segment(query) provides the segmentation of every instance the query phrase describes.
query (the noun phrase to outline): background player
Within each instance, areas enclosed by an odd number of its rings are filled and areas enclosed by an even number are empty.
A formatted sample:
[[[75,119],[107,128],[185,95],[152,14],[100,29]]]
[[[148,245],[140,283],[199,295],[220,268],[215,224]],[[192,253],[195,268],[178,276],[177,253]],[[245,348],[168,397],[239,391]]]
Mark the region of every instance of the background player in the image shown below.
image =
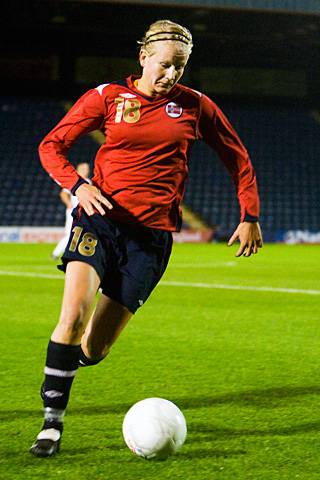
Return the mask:
[[[65,220],[64,235],[58,243],[52,253],[52,258],[56,261],[63,253],[67,245],[71,230],[73,218],[72,217],[72,213],[73,209],[77,206],[79,202],[77,197],[71,193],[68,189],[64,188],[60,192],[60,198],[62,202],[66,207],[65,216]],[[83,162],[77,165],[76,170],[81,177],[85,179],[90,183],[89,177],[90,173],[90,168],[89,163]]]
[[[141,42],[139,58],[142,76],[131,76],[121,81],[101,85],[83,95],[61,121],[43,140],[39,149],[42,165],[54,179],[78,197],[80,206],[73,213],[73,228],[63,259],[63,268],[66,272],[64,294],[59,321],[48,344],[42,397],[44,402],[44,425],[30,451],[37,456],[51,456],[58,452],[71,386],[79,364],[88,365],[96,363],[105,357],[121,331],[138,308],[145,302],[164,272],[170,256],[172,244],[172,231],[179,231],[182,222],[180,204],[183,197],[188,169],[187,163],[192,145],[197,139],[202,139],[217,151],[233,179],[239,200],[241,215],[240,222],[229,242],[241,241],[236,256],[256,254],[263,243],[258,221],[259,203],[255,173],[247,152],[233,128],[216,104],[207,97],[177,83],[182,75],[192,49],[192,37],[188,29],[168,20],[161,20],[151,25]],[[92,186],[80,177],[67,158],[68,149],[80,136],[95,129],[102,129],[107,137],[96,156]],[[89,321],[92,305],[99,286],[103,293]]]

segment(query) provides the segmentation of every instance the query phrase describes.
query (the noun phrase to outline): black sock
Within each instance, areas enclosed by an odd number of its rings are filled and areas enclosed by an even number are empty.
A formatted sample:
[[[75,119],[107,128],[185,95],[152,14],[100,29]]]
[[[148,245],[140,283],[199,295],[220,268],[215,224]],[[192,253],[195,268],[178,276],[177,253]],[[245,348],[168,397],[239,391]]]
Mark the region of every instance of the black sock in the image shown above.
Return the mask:
[[[57,343],[50,340],[48,345],[45,370],[45,380],[42,387],[42,395],[44,407],[46,409],[64,410],[67,406],[69,398],[71,386],[78,367],[80,349],[80,345],[76,345],[76,346]]]
[[[81,347],[80,348],[79,363],[79,367],[81,367],[92,366],[97,364],[103,360],[103,358],[96,360],[92,360],[87,357],[84,353]]]

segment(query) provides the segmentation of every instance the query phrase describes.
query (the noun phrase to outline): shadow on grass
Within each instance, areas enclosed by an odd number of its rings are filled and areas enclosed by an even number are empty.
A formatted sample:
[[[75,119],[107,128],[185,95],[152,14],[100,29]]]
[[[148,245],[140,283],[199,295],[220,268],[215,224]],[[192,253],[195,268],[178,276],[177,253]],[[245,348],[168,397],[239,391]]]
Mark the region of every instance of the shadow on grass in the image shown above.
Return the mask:
[[[140,459],[126,448],[122,448],[118,445],[111,448],[106,444],[104,448],[99,449],[103,454],[107,463],[114,462],[118,463],[121,457],[121,463],[131,464],[139,461],[148,463],[165,463],[172,461],[176,462],[180,460],[196,460],[208,458],[226,458],[245,455],[247,452],[242,449],[227,449],[203,448],[199,447],[186,451],[179,451],[177,455],[171,457],[166,461],[154,458],[151,462],[142,458]],[[19,465],[24,468],[38,466],[50,469],[55,469],[58,465],[63,468],[63,465],[76,465],[87,464],[89,458],[93,455],[97,455],[97,449],[89,446],[82,448],[70,448],[66,445],[63,445],[61,451],[63,456],[58,455],[57,457],[40,459],[33,456],[24,448],[23,451],[12,451],[8,450],[2,452],[7,464],[11,466],[14,464]]]
[[[278,427],[274,422],[272,426],[265,422],[265,428],[222,428],[209,421],[195,422],[191,419],[188,425],[188,443],[191,448],[179,453],[180,459],[239,456],[245,455],[246,451],[240,448],[214,448],[214,443],[232,439],[243,438],[272,436],[288,436],[311,432],[320,432],[320,421],[299,423],[295,425],[283,425],[283,419]],[[259,408],[275,409],[280,406],[290,409],[290,401],[309,395],[320,395],[320,386],[316,385],[309,386],[286,386],[274,388],[227,393],[219,395],[169,398],[174,402],[184,411],[218,405],[245,406],[253,406]],[[70,408],[68,416],[73,417],[76,422],[86,417],[97,416],[92,421],[92,431],[94,435],[95,423],[108,422],[102,416],[117,414],[123,415],[133,403],[112,403],[114,404],[96,405]],[[37,409],[10,409],[0,411],[1,422],[17,421],[22,425],[21,420],[27,419],[41,421],[41,408]],[[63,447],[64,459],[74,464],[90,452],[90,437],[82,440],[86,447],[68,449],[67,446]],[[104,430],[104,435],[110,439],[109,445],[106,437],[105,452],[108,458],[117,458],[116,453],[124,450],[119,438],[119,445],[113,433],[108,428]],[[21,453],[13,452],[5,452],[5,456],[18,458]],[[24,460],[29,466],[32,458],[23,455]],[[125,462],[136,461],[135,457],[128,456]],[[210,444],[206,447],[205,442]],[[97,448],[92,448],[93,452]]]
[[[177,454],[165,460],[166,462],[172,460],[176,462],[178,459],[184,460],[189,460],[193,459],[197,460],[205,458],[211,458],[215,457],[218,458],[227,458],[227,457],[244,455],[247,453],[244,449],[220,450],[212,448],[198,448],[186,451],[184,450],[185,446]],[[128,455],[130,456],[123,457],[121,461],[125,461],[128,463],[136,462],[138,457],[133,454]],[[157,458],[151,460],[151,463],[164,463],[164,459],[155,459]],[[145,461],[149,463],[150,461],[142,459],[140,461]]]
[[[189,428],[190,436],[197,438],[197,442],[201,440],[205,441],[210,441],[228,439],[240,437],[260,436],[287,436],[304,433],[315,432],[320,432],[320,421],[318,422],[314,422],[304,423],[297,425],[285,427],[276,427],[261,429],[240,429],[224,428],[218,427],[213,424],[196,423],[190,422]]]
[[[287,402],[298,397],[309,395],[320,395],[320,385],[313,385],[309,386],[287,386],[263,389],[252,390],[228,393],[210,397],[211,396],[201,397],[177,397],[172,399],[180,408],[184,410],[196,408],[210,407],[215,405],[234,404],[240,406],[255,406],[268,409],[277,408],[282,401]]]
[[[178,452],[178,457],[184,459],[182,458],[189,459],[196,459],[210,457],[225,458],[233,456],[237,456],[244,455],[248,452],[242,449],[232,449],[220,450],[212,448],[197,448],[187,452],[184,451]]]
[[[214,396],[174,397],[169,399],[177,404],[183,411],[191,409],[210,407],[217,405],[231,404],[237,406],[253,406],[270,409],[278,408],[284,401],[287,405],[290,400],[308,395],[320,395],[320,385],[314,385],[312,386],[287,386],[256,390],[251,390],[239,392],[233,392]],[[119,403],[107,404],[101,405],[91,405],[80,407],[71,407],[68,411],[68,416],[78,416],[76,415],[95,416],[113,414],[124,414],[132,405],[132,403]],[[41,413],[41,408],[37,409],[29,409],[14,409],[0,410],[0,421],[12,421],[27,418],[39,417]]]
[[[29,463],[45,461],[51,462],[52,461],[56,461],[60,456],[56,456],[51,458],[38,458],[31,454],[28,450],[28,446],[24,446],[22,451],[17,450],[11,451],[9,444],[7,450],[3,449],[4,455],[6,460],[9,460],[11,458],[16,458],[20,457],[22,464],[29,460],[28,464]],[[89,445],[85,447],[73,448],[68,449],[62,446],[64,453],[71,456],[82,456],[86,457],[90,451],[95,451],[98,449],[91,447]]]

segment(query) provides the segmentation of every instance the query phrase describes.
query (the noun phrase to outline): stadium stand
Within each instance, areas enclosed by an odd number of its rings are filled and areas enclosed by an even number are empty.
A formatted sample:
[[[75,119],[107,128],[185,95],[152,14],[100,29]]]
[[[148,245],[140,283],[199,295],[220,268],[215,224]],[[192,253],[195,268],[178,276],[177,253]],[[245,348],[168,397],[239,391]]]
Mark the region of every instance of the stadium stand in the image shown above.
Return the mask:
[[[280,10],[284,11],[287,10],[293,12],[310,12],[315,13],[320,11],[319,0],[196,0],[148,0],[149,4],[155,3],[156,4],[190,6],[207,7],[220,7],[249,9],[276,10]],[[144,3],[145,0],[129,0],[129,2],[136,3]]]
[[[2,187],[0,193],[0,224],[7,226],[17,225],[22,226],[64,226],[65,209],[59,199],[59,188],[42,168],[40,164],[37,149],[40,142],[45,135],[59,120],[65,112],[63,103],[51,99],[11,97],[12,98],[0,98],[0,135],[1,165],[0,169],[2,181]],[[84,137],[71,152],[70,159],[75,164],[93,158],[98,146],[88,137]]]
[[[319,209],[319,184],[320,166],[318,161],[320,153],[320,127],[309,110],[301,106],[273,106],[269,105],[257,106],[236,106],[231,104],[223,106],[223,110],[234,126],[247,148],[256,170],[261,198],[261,224],[268,237],[274,241],[278,232],[289,230],[306,230],[315,231],[319,229],[320,220]],[[230,180],[226,171],[209,148],[200,144],[194,146],[190,170],[190,180],[185,199],[187,205],[197,211],[210,226],[217,224],[217,234],[224,237],[230,234],[239,217],[239,209]]]
[[[238,105],[229,103],[221,106],[247,147],[257,172],[262,206],[261,223],[268,239],[275,240],[277,232],[287,230],[318,230],[320,222],[319,214],[320,142],[320,126],[310,111],[304,106]],[[64,104],[52,98],[1,98],[0,109],[0,135],[2,188],[0,194],[0,224],[4,226],[18,225],[43,226],[64,226],[64,208],[59,199],[59,188],[41,167],[38,156],[37,147],[41,139],[64,114]],[[237,224],[239,217],[239,209],[233,185],[226,170],[215,153],[202,142],[198,142],[193,147],[185,198],[186,206],[200,216],[208,226],[216,229],[216,237],[224,238],[229,235]],[[75,164],[82,161],[92,161],[99,145],[90,137],[86,136],[72,148],[70,159]]]

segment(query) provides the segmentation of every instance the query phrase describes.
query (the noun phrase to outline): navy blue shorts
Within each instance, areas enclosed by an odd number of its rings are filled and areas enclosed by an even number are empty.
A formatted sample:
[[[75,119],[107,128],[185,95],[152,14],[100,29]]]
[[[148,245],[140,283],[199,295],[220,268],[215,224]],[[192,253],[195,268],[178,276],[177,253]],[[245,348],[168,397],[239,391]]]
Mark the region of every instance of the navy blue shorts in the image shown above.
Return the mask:
[[[172,236],[171,232],[140,226],[127,225],[112,221],[106,217],[96,214],[89,216],[82,210],[80,219],[76,208],[73,213],[74,218],[70,237],[62,259],[63,264],[57,267],[65,273],[67,262],[76,260],[90,264],[96,271],[101,281],[100,287],[105,295],[125,306],[133,313],[145,302],[161,278],[168,263],[172,247]]]

